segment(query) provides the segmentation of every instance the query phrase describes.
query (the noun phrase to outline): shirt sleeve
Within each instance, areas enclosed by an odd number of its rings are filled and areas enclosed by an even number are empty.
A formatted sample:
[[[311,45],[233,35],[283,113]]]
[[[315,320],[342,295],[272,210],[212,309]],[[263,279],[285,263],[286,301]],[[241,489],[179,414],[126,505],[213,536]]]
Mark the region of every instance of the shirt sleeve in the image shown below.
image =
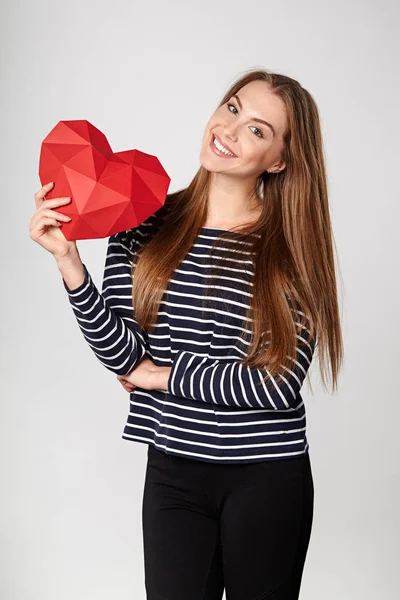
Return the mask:
[[[291,410],[302,401],[299,393],[311,363],[315,347],[315,341],[311,341],[306,333],[296,336],[301,343],[297,343],[296,350],[296,357],[292,359],[293,367],[283,369],[285,374],[274,377],[265,369],[244,366],[236,360],[222,360],[206,357],[183,350],[177,352],[174,357],[168,381],[168,393],[200,401],[233,407],[250,408],[266,408],[272,410]],[[262,381],[266,375],[268,379]]]
[[[102,365],[117,375],[124,375],[129,373],[145,354],[145,340],[143,334],[136,321],[132,304],[132,281],[131,272],[133,252],[129,248],[127,232],[123,232],[109,237],[103,278],[102,291],[100,295],[84,263],[85,277],[83,283],[78,287],[72,290],[68,287],[63,277],[62,280],[79,327],[86,341]]]

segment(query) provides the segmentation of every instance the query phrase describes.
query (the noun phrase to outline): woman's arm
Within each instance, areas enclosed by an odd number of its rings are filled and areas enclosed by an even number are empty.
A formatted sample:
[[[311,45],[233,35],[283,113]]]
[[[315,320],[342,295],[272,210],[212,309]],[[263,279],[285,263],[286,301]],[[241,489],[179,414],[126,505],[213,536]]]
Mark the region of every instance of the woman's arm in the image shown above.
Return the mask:
[[[86,267],[79,258],[73,257],[57,263],[63,278],[63,283],[66,290],[78,324],[85,339],[103,366],[118,375],[126,375],[141,359],[145,353],[145,342],[143,334],[136,321],[132,304],[132,281],[131,277],[132,253],[128,246],[128,231],[109,237],[101,295],[97,289]]]
[[[73,290],[81,286],[85,277],[85,268],[81,260],[78,250],[77,249],[57,261],[57,265],[62,276],[67,290]]]
[[[171,394],[205,402],[235,407],[249,408],[265,408],[273,410],[290,410],[299,403],[298,396],[312,360],[315,344],[301,335],[301,349],[297,346],[296,357],[292,359],[294,367],[286,370],[285,375],[274,378],[264,369],[245,367],[236,360],[220,360],[206,357],[183,350],[177,352],[174,358],[167,382],[167,390]],[[265,384],[261,379],[268,375]],[[159,378],[167,376],[160,373]]]

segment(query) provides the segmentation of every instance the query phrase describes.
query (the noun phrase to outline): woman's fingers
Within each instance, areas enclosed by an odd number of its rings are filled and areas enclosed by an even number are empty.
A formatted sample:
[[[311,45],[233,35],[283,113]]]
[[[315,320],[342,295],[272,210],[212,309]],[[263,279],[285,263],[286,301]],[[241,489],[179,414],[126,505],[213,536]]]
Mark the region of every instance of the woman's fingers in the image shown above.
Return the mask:
[[[39,237],[45,231],[47,226],[54,226],[59,227],[63,224],[61,223],[55,219],[50,217],[44,217],[39,220],[39,221],[36,226],[37,226],[37,230],[36,232]]]
[[[131,385],[125,385],[123,384],[124,389],[128,392],[132,392],[134,390],[135,386]]]
[[[117,378],[120,382],[126,391],[131,392],[136,387],[131,383],[129,382],[121,376],[117,376]]]
[[[43,186],[34,196],[36,205],[38,209],[42,208],[43,210],[44,208],[48,209],[68,204],[71,202],[71,197],[65,197],[53,198],[49,200],[46,200],[46,195],[52,188],[55,183],[51,182]]]
[[[71,217],[67,216],[48,208],[41,210],[42,215],[51,217],[56,218],[63,221],[68,222],[71,220]]]
[[[42,209],[46,208],[48,209],[60,206],[69,204],[71,201],[71,197],[62,197],[58,198],[55,198],[48,200],[43,201],[41,205]]]
[[[50,209],[45,209],[41,210],[39,209],[34,215],[31,220],[30,227],[31,232],[39,227],[42,232],[44,229],[43,225],[62,225],[58,221],[68,222],[72,219]],[[48,219],[53,220],[49,223]]]
[[[44,199],[46,194],[51,190],[54,185],[54,182],[50,182],[46,184],[39,190],[39,191],[34,194],[35,202],[38,209],[41,205]]]

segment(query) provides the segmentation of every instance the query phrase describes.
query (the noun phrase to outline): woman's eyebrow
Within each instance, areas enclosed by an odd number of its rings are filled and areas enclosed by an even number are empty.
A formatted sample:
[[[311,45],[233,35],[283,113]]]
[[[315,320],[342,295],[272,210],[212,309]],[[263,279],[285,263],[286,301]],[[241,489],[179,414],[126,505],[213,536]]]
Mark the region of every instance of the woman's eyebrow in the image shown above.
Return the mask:
[[[264,120],[257,118],[253,117],[252,120],[262,123],[266,125],[271,129],[273,136],[274,138],[275,136],[275,131],[273,125],[268,122]],[[236,94],[235,93],[232,97],[236,99],[239,105],[240,109],[244,108],[243,107],[240,99],[238,95]]]

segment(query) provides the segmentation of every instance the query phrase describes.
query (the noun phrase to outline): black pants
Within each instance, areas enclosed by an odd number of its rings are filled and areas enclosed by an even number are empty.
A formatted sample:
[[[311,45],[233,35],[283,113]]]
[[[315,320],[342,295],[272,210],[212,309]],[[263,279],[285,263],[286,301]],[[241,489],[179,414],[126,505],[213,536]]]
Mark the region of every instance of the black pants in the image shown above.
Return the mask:
[[[223,464],[197,461],[189,458],[169,455],[149,445],[143,500],[143,529],[145,581],[148,600],[221,600],[225,587],[227,600],[298,600],[303,569],[311,533],[313,514],[314,490],[309,454],[298,457],[244,464]]]

